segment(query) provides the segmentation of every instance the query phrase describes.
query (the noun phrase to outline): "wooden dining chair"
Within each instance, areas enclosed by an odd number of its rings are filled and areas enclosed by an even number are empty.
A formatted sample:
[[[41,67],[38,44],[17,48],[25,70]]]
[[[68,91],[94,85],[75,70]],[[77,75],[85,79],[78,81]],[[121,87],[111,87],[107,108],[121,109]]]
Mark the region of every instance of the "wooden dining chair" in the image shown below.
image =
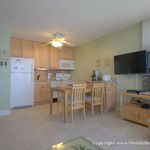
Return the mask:
[[[85,118],[85,94],[86,84],[73,84],[73,85],[70,98],[71,98],[69,101],[71,108],[70,106],[71,110],[71,120],[73,123],[74,119],[74,110],[82,110],[83,114],[83,118]]]
[[[86,96],[85,100],[85,104],[88,105],[92,106],[91,107],[92,117],[94,117],[94,107],[96,106],[100,106],[100,110],[102,115],[103,113],[104,99],[104,83],[93,83],[91,87],[91,94],[87,96]]]

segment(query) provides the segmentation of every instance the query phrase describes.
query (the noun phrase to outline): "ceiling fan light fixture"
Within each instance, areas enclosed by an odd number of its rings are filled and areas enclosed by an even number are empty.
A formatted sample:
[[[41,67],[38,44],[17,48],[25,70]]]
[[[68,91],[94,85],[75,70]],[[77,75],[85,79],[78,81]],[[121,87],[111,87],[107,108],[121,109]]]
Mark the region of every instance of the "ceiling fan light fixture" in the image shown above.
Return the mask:
[[[63,45],[64,44],[59,41],[52,40],[54,41],[51,42],[52,46],[57,47],[62,47]]]

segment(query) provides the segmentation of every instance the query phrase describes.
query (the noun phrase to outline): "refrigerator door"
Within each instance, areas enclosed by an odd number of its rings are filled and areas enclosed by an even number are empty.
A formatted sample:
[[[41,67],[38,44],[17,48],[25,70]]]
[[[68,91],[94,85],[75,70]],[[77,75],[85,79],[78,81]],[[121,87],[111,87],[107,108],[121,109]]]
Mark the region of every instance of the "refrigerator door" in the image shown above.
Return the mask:
[[[14,107],[23,106],[27,106],[31,105],[32,106],[34,102],[34,87],[32,73],[11,73],[11,108]]]
[[[20,58],[12,57],[11,60],[11,72],[33,72],[33,67],[34,69],[33,64],[33,59],[27,58]]]

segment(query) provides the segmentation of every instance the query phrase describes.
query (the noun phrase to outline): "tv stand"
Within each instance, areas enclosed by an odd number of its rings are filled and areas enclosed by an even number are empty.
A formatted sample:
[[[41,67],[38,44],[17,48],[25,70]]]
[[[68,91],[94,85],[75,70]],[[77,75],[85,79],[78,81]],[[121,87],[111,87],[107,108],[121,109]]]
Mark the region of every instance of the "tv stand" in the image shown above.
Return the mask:
[[[140,124],[145,125],[147,126],[148,124],[148,119],[150,119],[150,109],[144,109],[139,106],[139,105],[131,103],[131,101],[130,101],[127,103],[123,103],[123,97],[133,98],[137,98],[141,100],[150,100],[150,95],[135,94],[131,93],[130,93],[125,92],[121,93],[120,97],[121,113],[121,117],[124,119],[132,121]]]

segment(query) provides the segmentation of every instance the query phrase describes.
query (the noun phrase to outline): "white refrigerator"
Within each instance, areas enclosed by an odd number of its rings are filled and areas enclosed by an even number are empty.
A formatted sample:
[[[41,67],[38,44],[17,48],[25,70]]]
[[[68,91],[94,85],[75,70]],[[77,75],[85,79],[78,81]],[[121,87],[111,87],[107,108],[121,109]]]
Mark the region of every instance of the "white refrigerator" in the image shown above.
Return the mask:
[[[34,63],[33,59],[27,58],[21,58],[11,57],[11,84],[10,99],[11,108],[23,106],[32,106],[34,102]]]

